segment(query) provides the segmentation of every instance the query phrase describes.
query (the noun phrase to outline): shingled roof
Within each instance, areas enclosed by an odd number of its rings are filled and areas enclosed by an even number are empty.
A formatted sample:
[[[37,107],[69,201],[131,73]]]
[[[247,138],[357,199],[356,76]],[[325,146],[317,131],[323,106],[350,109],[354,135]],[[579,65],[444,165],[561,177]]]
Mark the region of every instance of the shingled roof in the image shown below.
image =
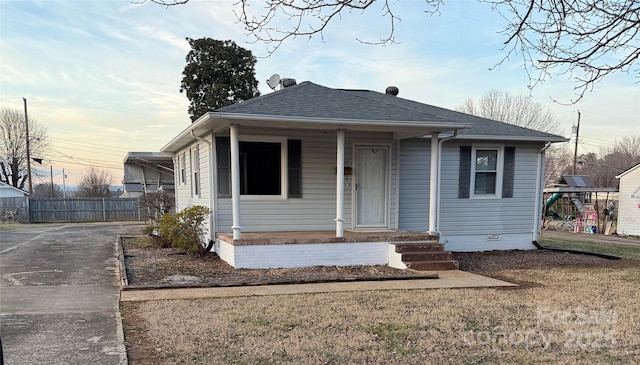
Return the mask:
[[[425,136],[434,133],[452,133],[457,130],[459,138],[483,140],[513,140],[547,142],[559,142],[567,140],[563,137],[429,105],[383,93],[366,90],[333,89],[306,81],[295,85],[235,104],[220,108],[204,114],[160,150],[166,152],[174,151],[190,143],[198,136],[203,135],[212,130],[220,131],[232,124],[251,127],[292,128],[322,129],[320,130],[343,129],[355,131],[376,131],[393,132],[396,139]]]
[[[542,132],[446,109],[374,91],[362,90],[332,89],[306,81],[299,84],[239,103],[217,109],[212,113],[236,113],[250,115],[314,118],[348,120],[384,121],[392,124],[396,122],[444,122],[459,123],[472,126],[459,131],[459,137],[502,139],[507,137],[526,140],[565,141],[564,137]]]

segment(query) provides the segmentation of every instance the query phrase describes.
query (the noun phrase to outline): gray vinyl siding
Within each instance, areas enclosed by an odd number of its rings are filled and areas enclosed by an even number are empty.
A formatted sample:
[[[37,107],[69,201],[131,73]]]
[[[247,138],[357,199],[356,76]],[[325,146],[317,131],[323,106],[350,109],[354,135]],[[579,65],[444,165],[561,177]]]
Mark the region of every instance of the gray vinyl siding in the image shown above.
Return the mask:
[[[400,142],[400,179],[401,183],[399,193],[399,229],[415,231],[424,231],[428,230],[429,224],[429,207],[430,155],[430,139],[409,139]]]
[[[440,218],[439,230],[442,234],[455,236],[472,234],[479,235],[521,233],[533,232],[534,226],[536,199],[536,183],[538,152],[543,144],[531,143],[499,143],[505,146],[515,146],[515,166],[512,198],[458,198],[459,157],[460,145],[473,145],[472,141],[456,141],[444,142],[442,156],[441,177]]]
[[[332,132],[241,129],[239,135],[269,135],[301,140],[302,174],[302,198],[290,198],[286,200],[255,200],[241,199],[240,210],[242,232],[277,231],[334,230],[336,213],[336,133]],[[390,197],[389,206],[391,213],[390,224],[393,228],[395,209],[395,187],[393,175],[395,168],[395,151],[391,133],[357,133],[347,131],[345,135],[345,167],[353,167],[353,144],[382,143],[389,144],[391,162]],[[231,198],[217,198],[219,209],[217,230],[223,232],[231,232],[232,220]],[[352,217],[353,175],[345,179],[345,229],[352,228]]]
[[[491,145],[515,146],[515,162],[513,198],[458,198],[460,145],[471,146],[475,142],[454,140],[444,142],[441,156],[440,203],[439,231],[446,236],[528,233],[533,231],[534,227],[536,195],[536,179],[538,152],[543,144],[531,143],[491,143]],[[410,139],[401,142],[401,149],[399,207],[399,229],[422,231],[428,230],[429,218],[430,139]]]

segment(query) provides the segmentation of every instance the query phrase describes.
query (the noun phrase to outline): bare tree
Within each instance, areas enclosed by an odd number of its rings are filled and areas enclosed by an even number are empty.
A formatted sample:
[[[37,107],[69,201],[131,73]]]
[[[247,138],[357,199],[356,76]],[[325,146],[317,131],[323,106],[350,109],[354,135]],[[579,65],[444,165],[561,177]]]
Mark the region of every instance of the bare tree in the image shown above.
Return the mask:
[[[24,189],[28,177],[27,172],[26,129],[24,113],[17,109],[9,108],[2,108],[0,111],[0,181],[8,184],[19,189]],[[30,155],[41,162],[48,148],[47,134],[45,128],[32,119],[29,119],[29,133]],[[32,176],[38,176],[45,172],[34,168],[32,171]]]
[[[616,140],[612,146],[601,148],[600,153],[600,168],[608,173],[605,174],[607,181],[615,183],[611,185],[617,186],[618,182],[615,176],[640,163],[640,135],[635,136],[626,136],[618,140]]]
[[[41,183],[34,185],[33,193],[33,197],[44,198],[62,198],[64,195],[62,188],[59,185],[55,184],[52,185],[49,181],[45,183]]]
[[[575,81],[576,99],[569,102],[575,103],[599,81],[615,71],[640,73],[640,68],[632,70],[640,57],[640,44],[638,37],[640,30],[640,2],[635,0],[478,0],[490,4],[502,17],[506,24],[503,29],[505,57],[497,66],[513,56],[522,57],[531,88],[551,77],[552,72],[558,75],[569,75]],[[256,40],[272,44],[271,52],[275,51],[288,38],[320,36],[332,21],[338,21],[343,13],[363,12],[377,4],[389,26],[386,35],[375,41],[361,40],[365,43],[382,44],[395,42],[394,34],[396,27],[401,20],[394,8],[398,2],[387,0],[273,0],[264,1],[237,0],[235,13],[239,20]],[[445,0],[424,0],[423,5],[427,16],[438,13]],[[168,6],[186,3],[190,0],[151,0],[152,2]]]
[[[578,156],[577,163],[576,174],[585,175],[589,175],[597,187],[618,187],[620,181],[614,177],[639,163],[640,163],[640,136],[626,136],[619,140],[609,147],[601,148],[598,154],[592,152]],[[564,174],[570,174],[571,166],[567,166]]]
[[[559,129],[559,123],[555,118],[549,108],[545,108],[542,104],[532,101],[531,97],[523,96],[515,96],[506,91],[501,91],[493,89],[486,92],[477,102],[472,99],[468,99],[462,104],[456,108],[458,111],[523,127],[551,133],[556,133]]]
[[[560,183],[562,176],[566,171],[570,171],[572,164],[572,154],[565,146],[553,146],[545,152],[545,167],[544,186],[549,186]]]
[[[506,36],[505,47],[507,54],[503,61],[514,55],[522,56],[530,81],[530,88],[551,77],[551,72],[562,75],[570,75],[576,83],[575,89],[577,97],[573,102],[580,100],[586,91],[592,89],[595,84],[610,74],[618,71],[627,72],[631,70],[640,75],[640,68],[632,69],[640,57],[640,3],[636,0],[615,0],[609,1],[593,0],[482,0],[489,3],[501,14],[508,24],[502,32]]]
[[[157,192],[151,192],[145,194],[139,198],[139,207],[142,209],[145,216],[145,220],[148,218],[155,221],[163,215],[174,210],[175,200],[174,196],[169,194],[166,191],[160,190]]]
[[[83,176],[77,188],[75,195],[78,197],[110,197],[110,186],[112,182],[112,177],[104,170],[98,170],[92,167],[91,166]]]

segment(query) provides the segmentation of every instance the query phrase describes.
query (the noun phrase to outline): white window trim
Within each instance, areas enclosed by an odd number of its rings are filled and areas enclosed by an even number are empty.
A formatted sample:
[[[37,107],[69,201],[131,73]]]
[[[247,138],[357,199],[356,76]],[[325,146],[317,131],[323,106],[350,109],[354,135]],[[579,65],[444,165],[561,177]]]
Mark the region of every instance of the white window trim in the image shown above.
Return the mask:
[[[475,199],[489,199],[502,198],[502,191],[504,168],[504,146],[500,145],[483,145],[479,144],[472,146],[471,161],[471,165],[470,194],[470,198]],[[495,194],[475,194],[476,163],[476,154],[477,150],[497,150],[496,173],[496,181]]]
[[[192,173],[193,175],[193,189],[195,197],[201,197],[202,186],[201,182],[200,163],[200,151],[199,146],[197,143],[193,149],[195,151],[193,155],[194,165]]]
[[[281,147],[281,195],[240,195],[240,201],[263,201],[286,200],[288,199],[288,148],[287,137],[279,136],[248,135],[247,135],[239,135],[239,142],[255,142],[276,143],[280,143]]]
[[[183,151],[178,158],[179,159],[180,173],[179,179],[181,184],[186,184],[186,152]]]
[[[193,171],[193,155],[192,148],[189,148],[189,168],[187,172],[186,171],[186,176],[188,177],[191,196],[192,199],[194,196],[194,192],[193,179],[191,178],[191,174]]]

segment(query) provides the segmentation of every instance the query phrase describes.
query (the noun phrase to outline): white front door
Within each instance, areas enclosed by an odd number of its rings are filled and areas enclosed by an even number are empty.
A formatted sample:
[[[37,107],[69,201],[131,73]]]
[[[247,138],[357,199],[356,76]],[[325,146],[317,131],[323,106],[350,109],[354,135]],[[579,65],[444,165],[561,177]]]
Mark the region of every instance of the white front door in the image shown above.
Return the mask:
[[[388,162],[389,148],[386,146],[356,146],[356,177],[355,194],[356,200],[355,204],[356,218],[355,227],[388,227],[387,216],[387,200]]]

